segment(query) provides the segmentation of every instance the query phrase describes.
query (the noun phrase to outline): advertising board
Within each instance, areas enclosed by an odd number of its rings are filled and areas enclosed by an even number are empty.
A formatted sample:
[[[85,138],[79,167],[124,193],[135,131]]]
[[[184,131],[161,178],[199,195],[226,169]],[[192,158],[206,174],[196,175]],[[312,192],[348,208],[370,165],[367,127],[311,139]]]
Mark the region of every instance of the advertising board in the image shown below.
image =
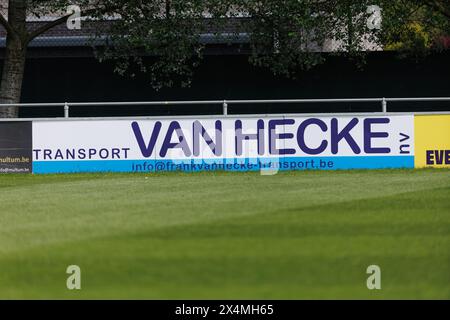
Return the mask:
[[[395,116],[371,116],[303,117],[299,116],[190,118],[141,120],[37,121],[33,123],[33,173],[92,172],[136,172],[224,170],[229,171],[253,171],[268,168],[280,170],[410,168],[414,168],[414,115],[399,115]]]
[[[32,122],[2,122],[0,125],[0,173],[32,173]]]

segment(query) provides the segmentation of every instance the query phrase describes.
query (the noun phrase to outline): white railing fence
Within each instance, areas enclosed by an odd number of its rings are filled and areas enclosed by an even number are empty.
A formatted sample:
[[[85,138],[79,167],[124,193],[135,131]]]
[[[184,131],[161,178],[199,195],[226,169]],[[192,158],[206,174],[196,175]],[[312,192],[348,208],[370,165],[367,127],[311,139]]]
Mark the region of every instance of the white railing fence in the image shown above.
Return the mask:
[[[228,116],[228,107],[231,105],[269,104],[303,104],[326,103],[367,103],[371,102],[380,104],[380,110],[373,113],[388,113],[388,103],[393,102],[450,102],[450,97],[428,97],[426,98],[370,98],[330,99],[291,99],[269,100],[211,100],[189,101],[151,101],[129,102],[72,102],[50,103],[30,103],[8,104],[0,104],[0,108],[5,107],[33,108],[44,107],[61,107],[64,111],[64,118],[70,118],[70,107],[96,107],[100,106],[105,107],[128,106],[173,106],[206,105],[222,105],[222,115]]]

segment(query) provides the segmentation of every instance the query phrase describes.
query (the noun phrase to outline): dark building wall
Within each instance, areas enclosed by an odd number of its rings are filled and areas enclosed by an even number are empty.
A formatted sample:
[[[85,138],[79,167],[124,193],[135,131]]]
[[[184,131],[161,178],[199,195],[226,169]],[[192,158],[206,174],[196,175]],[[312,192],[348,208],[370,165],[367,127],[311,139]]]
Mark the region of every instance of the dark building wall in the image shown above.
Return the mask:
[[[355,62],[341,57],[329,57],[326,63],[307,72],[301,72],[295,80],[274,76],[268,70],[251,66],[246,55],[210,55],[205,58],[202,65],[198,68],[191,88],[181,88],[167,89],[157,92],[151,88],[144,74],[132,79],[115,75],[111,65],[99,63],[93,57],[29,58],[27,63],[22,102],[132,101],[236,99],[333,98],[388,97],[427,97],[450,96],[450,52],[433,55],[417,62],[410,59],[400,59],[392,53],[378,52],[369,55],[363,69],[359,69]],[[221,113],[221,106],[187,106],[182,107],[146,107],[71,108],[71,116],[163,115],[176,114],[198,114]],[[351,104],[345,103],[328,105],[301,105],[283,106],[279,105],[237,106],[230,105],[230,113],[238,113],[317,112],[374,111],[382,107],[378,104]],[[391,109],[396,111],[417,110],[450,110],[450,105],[445,103],[429,104],[408,104],[390,104]],[[21,117],[62,115],[62,109],[43,108],[45,109],[21,109]]]

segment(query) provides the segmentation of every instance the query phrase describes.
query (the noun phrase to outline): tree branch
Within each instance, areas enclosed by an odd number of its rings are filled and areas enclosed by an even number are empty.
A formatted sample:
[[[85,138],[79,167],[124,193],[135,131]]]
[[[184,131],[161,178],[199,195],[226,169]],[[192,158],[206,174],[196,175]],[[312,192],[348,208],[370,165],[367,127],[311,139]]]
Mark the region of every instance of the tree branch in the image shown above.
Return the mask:
[[[51,29],[56,26],[61,24],[67,21],[67,19],[72,15],[66,15],[47,24],[35,30],[28,34],[26,41],[26,45],[27,44],[35,38],[40,35]]]
[[[9,23],[3,15],[3,14],[0,13],[0,24],[6,29],[7,33],[11,33],[10,34],[14,33],[14,31]]]
[[[63,23],[65,23],[72,14],[72,13],[66,15],[47,24],[35,30],[30,33],[29,34],[27,38],[26,43],[27,44],[35,38],[53,28]],[[97,9],[89,9],[91,10],[87,10],[80,13],[80,18],[83,17],[89,16],[90,14],[97,13],[102,13],[111,12],[115,10],[113,9],[107,10],[105,9],[104,11]]]

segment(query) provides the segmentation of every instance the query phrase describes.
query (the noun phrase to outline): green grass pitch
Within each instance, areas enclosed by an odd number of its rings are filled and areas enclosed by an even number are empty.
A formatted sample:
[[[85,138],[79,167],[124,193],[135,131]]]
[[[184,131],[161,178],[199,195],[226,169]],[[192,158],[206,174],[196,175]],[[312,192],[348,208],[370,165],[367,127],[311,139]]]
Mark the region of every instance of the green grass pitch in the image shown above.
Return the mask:
[[[335,299],[450,298],[450,170],[383,170],[378,171],[286,172],[271,176],[261,176],[257,173],[135,174],[96,174],[36,176],[26,175],[0,176],[0,299],[29,298],[86,299],[97,298],[142,299]],[[66,267],[73,264],[81,266],[81,291],[66,289]],[[366,267],[374,264],[381,267],[381,290],[368,290],[366,286]]]

